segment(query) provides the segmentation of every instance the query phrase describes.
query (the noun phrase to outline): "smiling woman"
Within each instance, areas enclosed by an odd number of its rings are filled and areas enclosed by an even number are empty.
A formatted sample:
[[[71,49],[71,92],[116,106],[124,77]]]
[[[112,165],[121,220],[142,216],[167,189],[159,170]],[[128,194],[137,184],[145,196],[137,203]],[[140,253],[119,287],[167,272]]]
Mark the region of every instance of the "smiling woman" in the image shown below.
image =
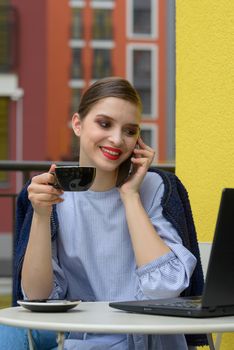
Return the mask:
[[[50,171],[33,177],[30,184],[23,189],[18,199],[18,213],[25,213],[17,223],[20,244],[17,249],[14,301],[21,299],[58,299],[94,301],[108,301],[150,299],[164,297],[177,296],[187,288],[196,265],[196,258],[183,244],[180,234],[172,223],[163,214],[162,199],[168,194],[162,173],[148,171],[154,159],[155,151],[145,143],[139,135],[141,116],[141,104],[139,96],[131,84],[123,78],[109,77],[97,81],[86,90],[81,100],[78,112],[73,115],[72,124],[75,135],[79,138],[80,165],[96,167],[96,175],[90,188],[81,192],[63,191],[53,186],[56,177],[50,172],[55,172],[56,166],[52,165]],[[99,335],[87,333],[77,334],[71,332],[65,342],[65,349],[92,350],[96,349],[135,350],[139,348],[143,350],[187,350],[187,345],[184,335],[139,335],[137,341],[133,334],[119,334]],[[128,169],[129,163],[135,169],[119,181],[119,174],[123,167]],[[172,201],[178,203],[178,192],[170,191],[170,196],[175,196]]]
[[[80,165],[89,165],[96,166],[98,170],[108,170],[116,173],[118,166],[131,155],[137,143],[139,132],[140,113],[136,106],[127,101],[113,97],[108,97],[101,100],[95,104],[90,112],[82,120],[78,114],[73,115],[73,130],[80,140],[80,158],[79,156]],[[112,160],[112,162],[106,161],[104,160]]]
[[[131,156],[138,141],[139,135],[141,116],[141,102],[140,98],[129,82],[121,78],[115,77],[100,79],[92,85],[84,94],[79,105],[78,112],[74,114],[72,121],[73,128],[75,135],[79,137],[79,163],[84,166],[91,165],[97,167],[96,180],[93,188],[96,188],[97,184],[103,189],[107,189],[114,186],[118,168],[121,163]]]

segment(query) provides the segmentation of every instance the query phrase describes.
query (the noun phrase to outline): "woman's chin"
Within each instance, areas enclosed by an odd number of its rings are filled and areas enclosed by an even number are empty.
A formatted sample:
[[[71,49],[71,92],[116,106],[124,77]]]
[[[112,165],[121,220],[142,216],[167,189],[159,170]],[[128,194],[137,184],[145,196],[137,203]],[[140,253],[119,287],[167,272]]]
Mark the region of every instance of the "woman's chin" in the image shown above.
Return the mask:
[[[107,163],[103,164],[104,163],[100,164],[96,164],[96,167],[97,171],[104,172],[109,172],[107,173],[111,172],[115,173],[117,170],[119,166],[119,165]]]

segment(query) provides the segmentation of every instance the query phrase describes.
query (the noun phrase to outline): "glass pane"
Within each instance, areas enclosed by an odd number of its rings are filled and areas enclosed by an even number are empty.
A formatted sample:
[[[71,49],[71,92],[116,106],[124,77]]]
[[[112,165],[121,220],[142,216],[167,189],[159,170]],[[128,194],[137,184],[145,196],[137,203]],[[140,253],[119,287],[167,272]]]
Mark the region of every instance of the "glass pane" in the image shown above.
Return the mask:
[[[71,92],[71,103],[70,108],[71,112],[70,114],[71,116],[78,111],[78,108],[82,92],[82,89],[80,88],[73,88]],[[76,161],[78,160],[79,146],[79,139],[72,131],[71,138],[71,159],[68,160]]]
[[[136,49],[138,50],[134,50],[133,57],[133,62],[134,76],[135,82],[149,86],[150,86],[151,76],[151,51],[149,50],[140,50]]]
[[[152,143],[153,134],[151,129],[145,129],[141,130],[141,136],[144,142],[151,147],[153,147],[153,141]]]
[[[107,49],[94,49],[93,54],[94,55],[93,60],[93,71],[92,75],[93,79],[97,79],[112,75],[112,69],[111,50]]]
[[[133,4],[133,32],[136,34],[151,34],[152,29],[151,28],[151,0],[147,0],[141,1],[143,0],[135,0]]]
[[[73,8],[72,11],[72,39],[82,39],[83,35],[83,23],[82,10],[78,8]]]
[[[17,21],[18,19],[16,11],[13,7],[7,6],[1,6],[0,9],[0,72],[8,72],[16,66],[17,62],[17,34],[16,29],[18,24]]]
[[[112,11],[108,9],[95,9],[93,12],[93,39],[104,40],[108,40],[112,39],[113,35],[112,22]]]
[[[152,94],[151,87],[151,51],[149,50],[134,50],[133,55],[133,81],[134,85],[138,91],[142,99],[143,109],[143,114],[150,114],[151,112],[152,107],[151,100],[151,92]]]
[[[82,79],[83,75],[82,62],[82,49],[80,48],[74,48],[72,51],[72,67],[71,78],[74,79]]]
[[[2,7],[0,10],[0,69],[3,71],[8,68],[10,64],[9,60],[10,54],[10,45],[11,41],[10,34],[10,25],[9,21],[10,19],[9,17],[10,13],[7,7]]]
[[[140,96],[142,101],[143,111],[143,117],[144,119],[144,114],[149,115],[153,114],[152,113],[152,107],[151,109],[152,103],[151,89],[149,88],[139,88],[138,86],[137,90]]]
[[[8,124],[9,104],[9,98],[1,97],[0,100],[0,159],[3,160],[7,160],[8,158],[9,139],[8,128]],[[7,173],[2,171],[0,171],[0,182],[6,182],[7,180]]]
[[[7,62],[7,58],[9,54],[9,38],[8,36],[9,32],[7,26],[7,24],[6,11],[2,11],[0,14],[0,43],[1,41],[0,50],[0,67],[3,67]]]
[[[71,110],[71,114],[75,114],[73,113],[77,112],[79,103],[80,102],[81,92],[82,94],[82,89],[78,88],[74,88],[72,89],[71,102],[71,107],[70,105]]]

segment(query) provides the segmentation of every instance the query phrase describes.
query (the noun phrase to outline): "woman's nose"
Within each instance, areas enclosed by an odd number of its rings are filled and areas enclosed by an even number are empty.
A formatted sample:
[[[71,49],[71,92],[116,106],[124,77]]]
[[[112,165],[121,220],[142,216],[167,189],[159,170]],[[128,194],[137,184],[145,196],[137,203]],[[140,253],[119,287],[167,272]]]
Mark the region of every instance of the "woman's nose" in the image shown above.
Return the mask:
[[[123,136],[121,131],[117,130],[115,131],[114,131],[110,134],[109,139],[114,145],[118,146],[122,144],[123,142]]]

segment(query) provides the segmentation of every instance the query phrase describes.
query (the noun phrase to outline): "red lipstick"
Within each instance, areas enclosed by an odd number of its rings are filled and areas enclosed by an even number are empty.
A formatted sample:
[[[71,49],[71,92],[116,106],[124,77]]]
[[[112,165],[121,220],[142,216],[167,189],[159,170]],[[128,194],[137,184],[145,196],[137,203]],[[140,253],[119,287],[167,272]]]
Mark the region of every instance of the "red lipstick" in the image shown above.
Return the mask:
[[[100,147],[102,152],[105,157],[111,160],[115,160],[119,159],[119,158],[122,153],[122,151],[120,149],[107,146],[102,146],[104,147]]]

